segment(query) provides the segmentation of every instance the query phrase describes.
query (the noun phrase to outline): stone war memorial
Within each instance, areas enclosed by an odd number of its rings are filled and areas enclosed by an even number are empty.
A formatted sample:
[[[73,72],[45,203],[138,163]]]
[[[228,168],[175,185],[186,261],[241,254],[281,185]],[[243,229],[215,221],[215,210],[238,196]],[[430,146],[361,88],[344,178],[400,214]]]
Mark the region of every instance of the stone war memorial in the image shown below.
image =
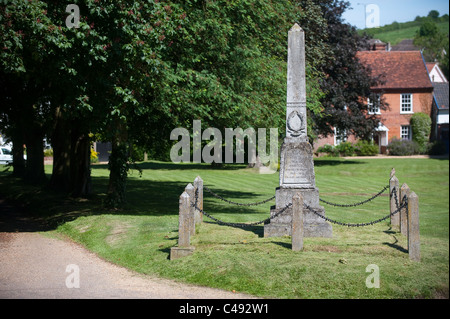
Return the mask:
[[[275,195],[263,201],[252,203],[239,203],[228,200],[206,187],[200,176],[195,179],[193,185],[189,183],[180,197],[179,204],[179,234],[178,247],[171,247],[170,260],[192,255],[196,249],[190,243],[191,237],[195,236],[196,225],[203,223],[203,215],[221,225],[244,228],[264,224],[264,237],[273,237],[290,236],[292,240],[292,251],[303,251],[303,237],[333,237],[332,223],[340,226],[355,227],[369,226],[390,219],[390,224],[393,229],[397,229],[408,238],[408,252],[411,260],[420,262],[420,252],[419,201],[415,192],[411,191],[407,184],[400,185],[395,173],[395,169],[391,170],[389,184],[372,197],[356,203],[348,204],[331,203],[319,197],[319,189],[316,187],[312,147],[307,136],[306,80],[305,67],[305,46],[304,33],[299,25],[295,24],[288,33],[287,95],[286,116],[286,136],[281,147],[280,156],[279,186],[275,191]],[[207,213],[203,207],[203,189],[217,198],[229,204],[243,206],[252,206],[266,203],[275,199],[275,205],[270,208],[270,217],[261,221],[249,223],[235,223],[225,222]],[[320,206],[319,202],[338,207],[356,207],[367,203],[380,196],[389,189],[389,205],[390,213],[386,216],[366,223],[352,223],[342,222],[326,217],[324,207]]]
[[[276,204],[271,210],[271,216],[278,214],[285,206],[292,202],[293,195],[300,193],[303,198],[304,203],[320,214],[324,216],[326,211],[319,204],[319,191],[315,184],[315,177],[312,147],[308,141],[307,132],[306,93],[305,54],[305,41],[304,33],[299,25],[295,24],[288,33],[287,103],[286,112],[286,137],[281,147],[279,186],[276,190]],[[330,223],[309,211],[304,215],[304,237],[332,237],[332,228]],[[264,237],[277,237],[285,235],[291,235],[292,208],[288,208],[282,213],[272,219],[270,223],[264,226]]]

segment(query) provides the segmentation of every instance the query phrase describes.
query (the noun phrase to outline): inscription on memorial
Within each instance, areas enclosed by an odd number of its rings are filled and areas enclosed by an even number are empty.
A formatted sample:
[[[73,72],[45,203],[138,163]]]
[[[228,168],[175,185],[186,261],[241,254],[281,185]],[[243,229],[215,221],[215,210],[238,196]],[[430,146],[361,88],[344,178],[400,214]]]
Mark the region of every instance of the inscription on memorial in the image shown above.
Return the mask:
[[[307,158],[307,154],[300,149],[296,148],[286,150],[286,155],[284,158],[284,174],[282,184],[311,184],[310,176],[310,172],[311,168],[304,164],[309,162]]]

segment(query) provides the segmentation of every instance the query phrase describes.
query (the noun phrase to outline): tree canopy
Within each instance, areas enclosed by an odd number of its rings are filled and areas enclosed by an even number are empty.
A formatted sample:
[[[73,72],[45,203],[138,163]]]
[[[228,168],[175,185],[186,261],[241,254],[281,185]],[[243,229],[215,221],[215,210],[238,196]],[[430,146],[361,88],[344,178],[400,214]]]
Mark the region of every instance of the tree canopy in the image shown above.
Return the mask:
[[[84,196],[90,193],[89,145],[94,139],[113,142],[109,165],[110,173],[107,205],[117,206],[124,202],[126,179],[131,159],[131,150],[135,146],[161,153],[170,148],[169,132],[176,127],[192,127],[193,120],[201,119],[204,125],[223,129],[227,127],[276,127],[284,134],[286,79],[287,31],[297,21],[305,31],[309,130],[313,134],[328,134],[333,126],[349,129],[364,138],[375,126],[375,120],[363,121],[366,107],[359,97],[368,95],[372,80],[354,58],[361,39],[352,27],[342,22],[341,14],[348,6],[347,2],[329,0],[320,2],[311,0],[291,1],[243,0],[131,1],[73,0],[79,8],[80,18],[78,27],[66,26],[66,4],[56,1],[31,1],[11,0],[0,3],[0,35],[2,39],[0,81],[2,91],[0,111],[1,119],[0,126],[14,143],[14,173],[41,182],[44,178],[42,138],[49,137],[54,151],[54,163],[50,186],[65,190],[76,196]],[[27,151],[27,163],[23,162],[24,143]]]

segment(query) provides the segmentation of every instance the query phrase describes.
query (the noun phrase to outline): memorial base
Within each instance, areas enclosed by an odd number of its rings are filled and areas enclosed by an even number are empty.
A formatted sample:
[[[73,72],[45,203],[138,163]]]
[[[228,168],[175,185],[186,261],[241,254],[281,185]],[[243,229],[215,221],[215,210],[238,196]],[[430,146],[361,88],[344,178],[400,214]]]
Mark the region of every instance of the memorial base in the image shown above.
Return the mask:
[[[304,224],[304,237],[319,237],[332,238],[332,227],[329,223],[317,216],[314,216],[317,218],[311,218],[305,217]],[[264,237],[274,237],[291,236],[292,232],[292,226],[291,221],[287,222],[279,222],[279,223],[271,221],[271,223],[264,226]],[[289,216],[288,219],[292,220],[292,209],[288,209],[279,216],[287,215],[285,217]],[[272,215],[278,211],[275,209],[270,211]],[[316,208],[315,211],[319,211]]]
[[[280,186],[276,190],[276,199],[275,206],[271,207],[271,217],[278,213],[292,202],[293,196],[297,193],[301,194],[305,204],[321,215],[325,217],[325,211],[323,207],[319,205],[319,191],[315,184],[315,175],[312,148],[308,141],[290,138],[286,138],[281,148],[280,175]],[[307,209],[304,216],[304,237],[332,237],[332,226],[327,221]],[[270,223],[264,226],[264,237],[278,237],[286,235],[291,236],[292,220],[292,207],[286,209],[279,215],[271,219]]]
[[[190,246],[188,247],[172,247],[170,253],[170,260],[172,260],[188,256],[192,254],[194,252],[195,248],[196,247]]]

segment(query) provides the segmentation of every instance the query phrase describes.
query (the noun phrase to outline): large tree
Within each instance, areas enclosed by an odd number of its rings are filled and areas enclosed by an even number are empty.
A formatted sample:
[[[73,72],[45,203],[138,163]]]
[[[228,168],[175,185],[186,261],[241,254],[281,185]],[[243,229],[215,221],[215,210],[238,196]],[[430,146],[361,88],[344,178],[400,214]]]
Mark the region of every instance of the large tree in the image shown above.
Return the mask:
[[[3,128],[13,141],[14,149],[14,173],[23,174],[28,179],[34,181],[41,181],[44,177],[43,152],[43,139],[46,134],[51,122],[51,104],[58,95],[58,88],[56,78],[59,78],[64,71],[61,64],[61,52],[67,44],[63,35],[47,15],[46,4],[40,1],[8,1],[0,6],[0,34],[2,41],[2,47],[0,53],[1,60],[0,79],[3,91],[1,104],[2,124]],[[26,145],[27,162],[25,167],[23,160],[23,144]]]
[[[320,1],[323,15],[327,22],[326,30],[328,35],[326,42],[329,50],[325,60],[319,68],[326,76],[321,82],[321,88],[324,93],[322,100],[323,111],[320,116],[314,116],[315,129],[318,134],[327,135],[333,133],[333,127],[364,139],[369,139],[380,120],[374,115],[368,115],[366,99],[371,96],[370,88],[376,85],[381,79],[371,77],[369,70],[360,63],[356,56],[357,51],[366,47],[367,38],[359,36],[355,28],[343,21],[342,15],[345,10],[349,8],[349,2],[336,0]],[[381,100],[379,109],[386,109],[387,105]]]
[[[342,2],[288,1],[245,0],[237,1],[214,0],[166,1],[72,1],[81,9],[78,29],[65,26],[66,17],[65,6],[57,1],[29,1],[13,1],[1,6],[0,30],[3,42],[1,80],[5,84],[2,108],[3,123],[15,137],[15,145],[27,144],[27,155],[42,164],[42,147],[36,144],[32,153],[33,140],[40,141],[45,133],[50,137],[54,150],[54,163],[51,181],[53,187],[69,191],[75,195],[86,195],[89,191],[89,153],[90,135],[113,142],[109,165],[110,173],[107,204],[115,207],[123,203],[132,145],[161,150],[170,147],[169,132],[176,127],[192,127],[192,120],[201,119],[204,125],[223,129],[227,127],[278,127],[284,133],[286,79],[287,31],[297,21],[305,31],[308,104],[310,127],[326,133],[331,125],[346,125],[359,132],[365,131],[343,116],[343,105],[347,103],[351,110],[352,120],[361,120],[362,108],[355,98],[365,95],[369,85],[363,69],[354,63],[357,39],[354,30],[343,24],[340,17],[345,6]],[[25,168],[32,168],[32,160]],[[43,175],[43,165],[38,170]]]

